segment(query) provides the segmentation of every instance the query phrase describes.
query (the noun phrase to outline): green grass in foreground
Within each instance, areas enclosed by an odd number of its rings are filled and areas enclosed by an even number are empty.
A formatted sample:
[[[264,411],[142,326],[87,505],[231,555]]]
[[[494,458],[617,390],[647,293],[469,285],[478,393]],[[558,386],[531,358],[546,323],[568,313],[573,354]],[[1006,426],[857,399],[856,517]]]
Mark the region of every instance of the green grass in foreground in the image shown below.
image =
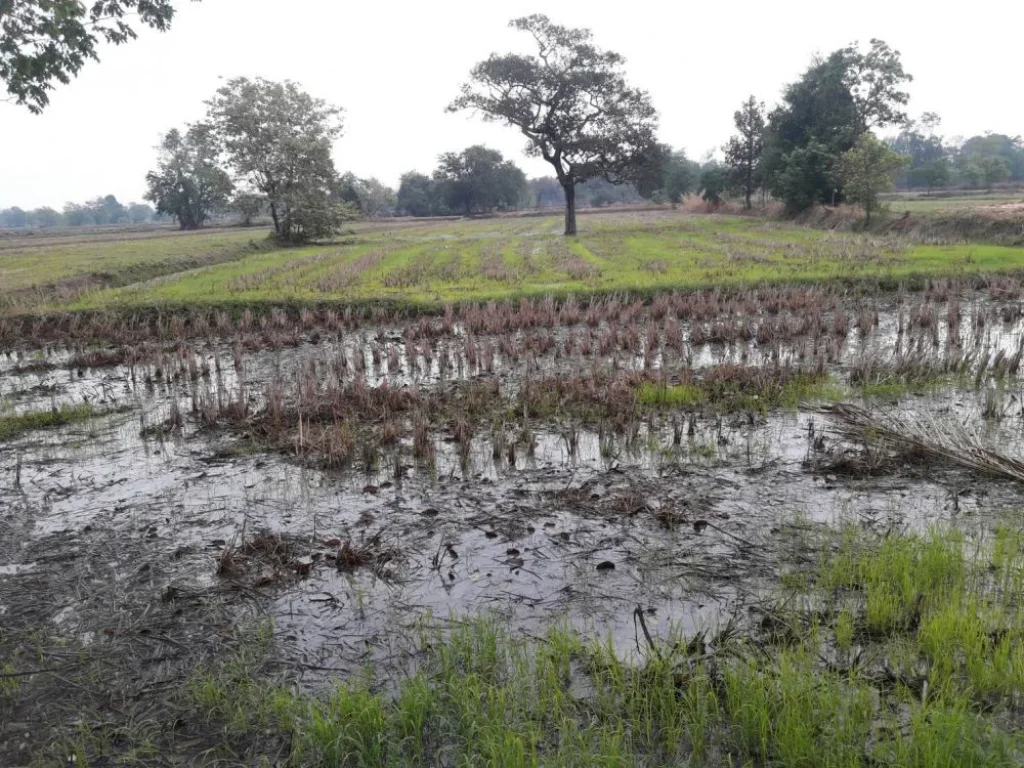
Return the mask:
[[[95,292],[67,304],[41,305],[36,309],[86,309],[141,306],[248,305],[281,302],[313,303],[386,301],[429,306],[465,300],[477,301],[528,296],[622,292],[648,293],[659,290],[839,280],[878,280],[890,283],[930,276],[950,276],[1024,270],[1024,249],[986,245],[919,246],[889,238],[815,230],[743,217],[692,215],[667,211],[641,214],[619,213],[585,217],[579,238],[567,239],[558,234],[558,219],[553,217],[428,223],[415,226],[370,226],[339,244],[247,254],[223,262],[132,285]],[[20,284],[50,281],[49,269],[27,267]],[[72,268],[78,257],[68,256],[62,268]]]
[[[28,431],[61,426],[84,421],[94,418],[98,413],[92,405],[86,404],[64,405],[49,410],[12,414],[0,414],[0,441],[13,439]]]
[[[246,654],[210,667],[192,678],[182,702],[222,730],[226,756],[262,734],[273,734],[288,746],[285,764],[311,766],[476,765],[509,766],[755,765],[814,766],[1017,766],[1024,741],[1018,727],[1024,688],[1024,618],[1018,598],[1024,588],[1024,534],[1019,527],[999,527],[983,545],[951,530],[937,528],[922,536],[875,536],[851,527],[824,546],[820,567],[796,574],[751,634],[723,633],[705,645],[680,637],[659,644],[640,667],[622,661],[610,644],[588,645],[560,627],[533,641],[522,643],[491,619],[474,620],[449,631],[423,629],[418,668],[390,691],[377,690],[369,676],[342,682],[322,697],[299,695],[289,688],[261,683],[253,675],[259,660]]]

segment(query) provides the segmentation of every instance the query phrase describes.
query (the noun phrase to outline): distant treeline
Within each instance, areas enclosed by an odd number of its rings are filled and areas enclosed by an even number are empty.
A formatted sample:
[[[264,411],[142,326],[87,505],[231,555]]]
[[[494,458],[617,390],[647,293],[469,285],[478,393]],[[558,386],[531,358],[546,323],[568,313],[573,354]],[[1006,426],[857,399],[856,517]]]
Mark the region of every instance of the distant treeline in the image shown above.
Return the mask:
[[[526,179],[522,171],[498,152],[482,146],[473,146],[460,153],[447,153],[440,156],[438,166],[430,176],[414,170],[403,174],[388,215],[425,217],[434,216],[482,214],[509,210],[562,208],[566,202],[562,184],[553,176]],[[583,207],[601,207],[614,204],[640,203],[645,201],[678,202],[687,194],[698,190],[704,166],[687,159],[685,152],[660,144],[645,174],[640,174],[636,184],[614,184],[602,178],[594,178],[580,184],[576,194],[576,203]],[[352,198],[364,215],[371,215],[357,195]]]
[[[961,138],[945,139],[936,133],[939,118],[933,113],[926,113],[921,120],[908,126],[889,141],[895,151],[909,159],[909,168],[895,181],[898,189],[920,189],[931,190],[952,187],[974,189],[990,189],[1002,183],[1024,184],[1024,143],[1020,136],[1012,137],[1002,134],[990,133],[974,136],[965,140]]]
[[[156,220],[170,220],[163,217],[158,217],[153,208],[148,204],[132,202],[126,205],[120,203],[112,194],[93,199],[82,204],[68,202],[60,212],[48,206],[27,210],[16,206],[0,210],[0,228],[41,228],[116,225],[121,224],[141,224]]]

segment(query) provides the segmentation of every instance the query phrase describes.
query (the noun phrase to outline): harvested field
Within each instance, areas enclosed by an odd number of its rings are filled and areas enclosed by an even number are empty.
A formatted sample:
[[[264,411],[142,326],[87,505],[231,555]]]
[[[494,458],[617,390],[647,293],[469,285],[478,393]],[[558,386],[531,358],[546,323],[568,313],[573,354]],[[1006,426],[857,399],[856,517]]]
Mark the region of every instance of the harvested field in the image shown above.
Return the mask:
[[[876,236],[815,230],[751,218],[683,214],[669,210],[590,215],[581,237],[568,243],[558,235],[559,220],[548,216],[439,222],[393,220],[355,225],[339,242],[296,249],[272,249],[252,230],[73,245],[37,246],[0,252],[0,296],[11,312],[110,309],[130,312],[203,307],[264,310],[273,304],[360,306],[387,304],[435,311],[446,303],[546,296],[630,294],[648,296],[663,290],[822,282],[854,284],[920,284],[924,279],[1020,272],[1024,249],[961,243],[920,245],[895,235]]]
[[[267,252],[75,300],[104,311],[11,316],[0,319],[0,425],[14,425],[0,441],[0,753],[10,765],[115,763],[332,765],[543,764],[813,765],[935,765],[1011,765],[1019,758],[1024,628],[1021,585],[1024,321],[1015,250],[944,263],[903,244],[758,224],[647,213],[593,217],[580,241],[555,240],[547,219],[419,224],[388,234],[368,226],[335,251]],[[928,262],[950,270],[904,290],[895,278]],[[167,311],[142,311],[142,303],[166,300]]]

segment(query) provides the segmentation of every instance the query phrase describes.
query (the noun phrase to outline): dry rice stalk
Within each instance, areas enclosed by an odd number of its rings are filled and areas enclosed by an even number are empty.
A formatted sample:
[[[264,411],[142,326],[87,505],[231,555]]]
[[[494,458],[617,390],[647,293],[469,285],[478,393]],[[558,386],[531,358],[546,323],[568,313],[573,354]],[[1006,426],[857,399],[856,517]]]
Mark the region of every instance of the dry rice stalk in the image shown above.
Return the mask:
[[[946,460],[965,468],[989,475],[1024,482],[1024,460],[1009,456],[983,444],[978,435],[957,422],[943,421],[917,414],[874,414],[853,404],[839,404],[825,409],[836,423],[836,430],[843,438],[879,441],[896,451],[922,454]]]

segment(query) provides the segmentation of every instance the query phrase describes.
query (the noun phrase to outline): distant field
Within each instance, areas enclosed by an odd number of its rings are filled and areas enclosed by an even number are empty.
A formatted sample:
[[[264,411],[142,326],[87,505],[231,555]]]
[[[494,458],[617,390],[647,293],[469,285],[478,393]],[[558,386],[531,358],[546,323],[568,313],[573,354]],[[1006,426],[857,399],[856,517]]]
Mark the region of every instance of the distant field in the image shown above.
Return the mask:
[[[250,230],[46,246],[0,252],[0,296],[64,282],[72,284],[107,274],[107,286],[50,296],[41,291],[31,306],[37,309],[82,309],[118,306],[254,304],[285,301],[303,302],[388,300],[424,304],[573,292],[647,291],[764,282],[799,282],[874,277],[893,280],[921,276],[1024,270],[1024,249],[987,245],[914,246],[889,238],[814,230],[750,218],[683,214],[668,211],[617,213],[585,218],[579,239],[562,238],[560,216],[435,222],[384,222],[359,224],[333,244],[291,249],[269,249],[261,233]]]
[[[103,284],[144,279],[149,271],[177,271],[237,255],[254,239],[262,236],[251,231],[235,230],[218,230],[213,232],[179,233],[126,232],[121,234],[99,233],[63,234],[53,237],[11,239],[0,242],[0,293],[9,294],[27,289],[66,285],[78,280]]]
[[[264,229],[221,228],[194,232],[152,228],[138,229],[70,229],[29,236],[13,235],[9,229],[0,240],[0,309],[67,302],[104,288],[125,286],[157,277],[239,259],[254,253],[273,250]],[[360,223],[353,226],[353,232],[373,226]]]
[[[978,194],[950,197],[940,197],[908,196],[894,195],[884,200],[894,214],[907,211],[913,213],[935,213],[951,211],[962,211],[972,209],[1008,205],[1024,205],[1024,191],[1011,194],[1002,193],[986,194]]]

